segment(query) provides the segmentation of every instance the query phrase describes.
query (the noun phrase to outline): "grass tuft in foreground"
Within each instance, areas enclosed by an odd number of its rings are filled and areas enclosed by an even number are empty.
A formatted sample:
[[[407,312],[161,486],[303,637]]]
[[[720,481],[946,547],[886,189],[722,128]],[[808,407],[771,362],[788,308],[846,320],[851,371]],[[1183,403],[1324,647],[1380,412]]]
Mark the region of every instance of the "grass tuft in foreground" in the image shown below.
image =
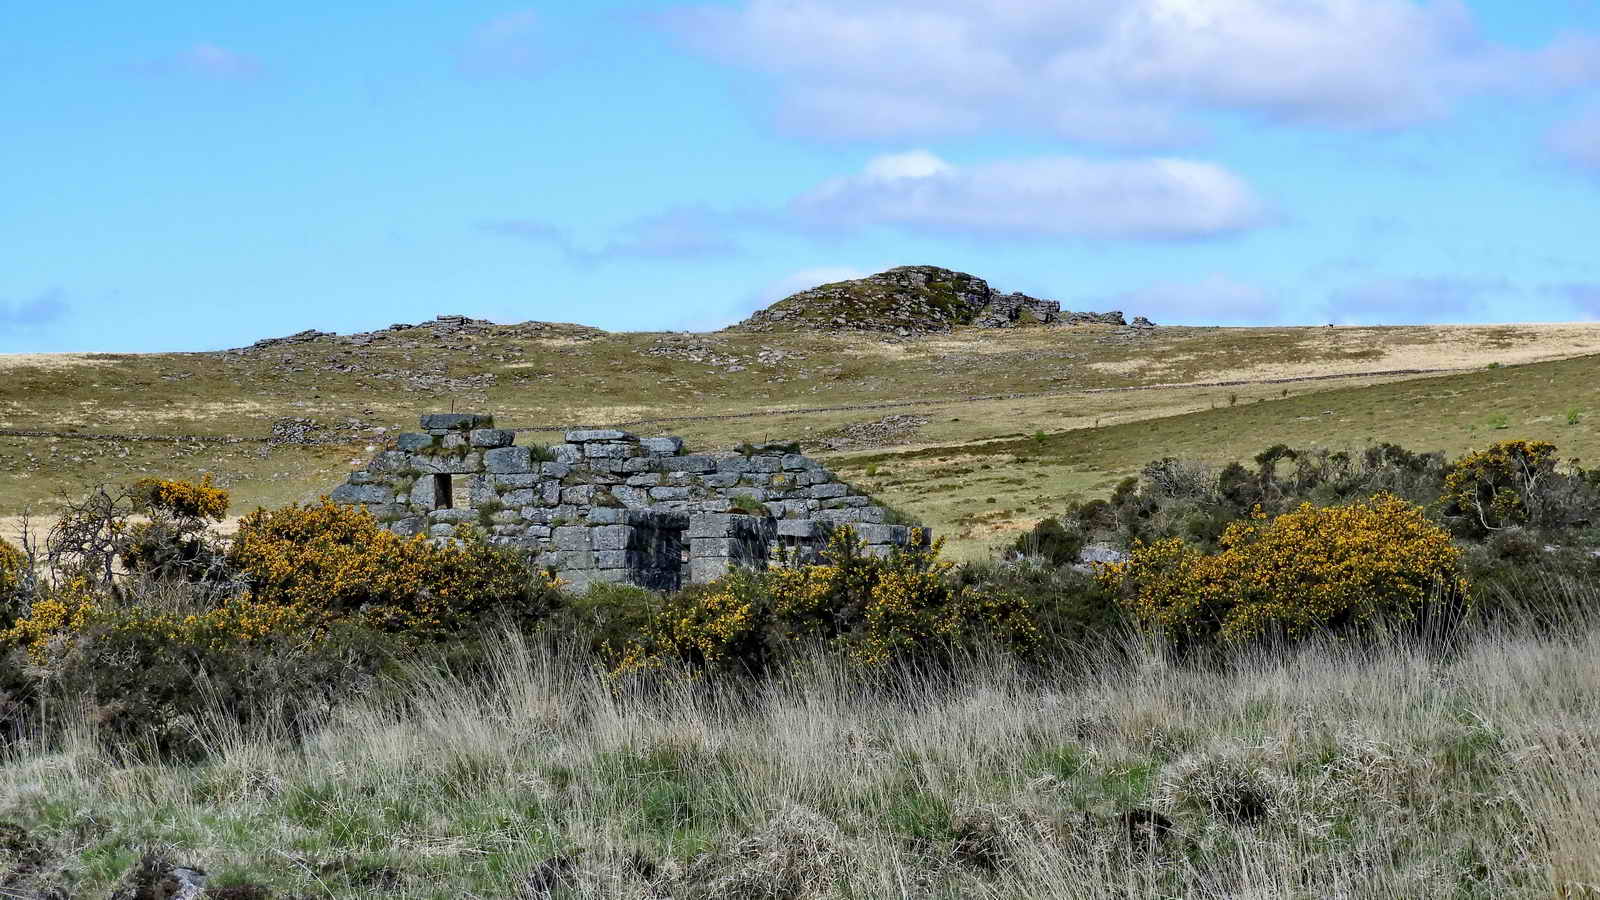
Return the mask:
[[[200,763],[140,764],[104,754],[87,719],[66,733],[10,747],[0,770],[0,884],[11,893],[104,897],[151,855],[207,871],[217,896],[556,897],[1578,897],[1600,877],[1600,624],[1584,622],[1553,635],[1489,630],[1447,656],[1404,643],[1382,646],[1311,642],[1290,650],[1248,652],[1223,664],[1171,664],[1130,636],[1120,653],[1089,654],[1029,672],[1002,656],[973,655],[944,670],[865,678],[834,655],[805,659],[762,683],[663,678],[615,681],[571,654],[511,635],[494,636],[493,667],[469,676],[437,666],[403,672],[395,689],[348,708],[311,735],[246,738],[222,711],[191,724],[209,751]],[[1593,586],[1550,582],[1547,606],[1594,607]]]

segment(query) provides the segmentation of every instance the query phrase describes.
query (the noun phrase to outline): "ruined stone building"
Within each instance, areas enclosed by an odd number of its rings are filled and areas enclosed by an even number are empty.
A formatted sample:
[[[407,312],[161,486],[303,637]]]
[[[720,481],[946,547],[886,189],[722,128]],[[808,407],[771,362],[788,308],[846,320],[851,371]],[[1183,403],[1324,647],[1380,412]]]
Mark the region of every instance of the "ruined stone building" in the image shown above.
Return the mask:
[[[872,553],[882,556],[917,539],[928,540],[928,532],[889,522],[890,514],[792,446],[762,445],[715,453],[687,454],[677,437],[640,438],[621,430],[573,430],[552,447],[517,446],[512,430],[494,428],[490,415],[424,414],[421,433],[405,434],[330,494],[334,502],[363,506],[393,533],[448,538],[461,522],[483,526],[493,542],[525,548],[577,590],[595,582],[626,582],[661,591],[713,580],[736,566],[763,568],[774,562],[812,562],[836,526],[850,524]]]

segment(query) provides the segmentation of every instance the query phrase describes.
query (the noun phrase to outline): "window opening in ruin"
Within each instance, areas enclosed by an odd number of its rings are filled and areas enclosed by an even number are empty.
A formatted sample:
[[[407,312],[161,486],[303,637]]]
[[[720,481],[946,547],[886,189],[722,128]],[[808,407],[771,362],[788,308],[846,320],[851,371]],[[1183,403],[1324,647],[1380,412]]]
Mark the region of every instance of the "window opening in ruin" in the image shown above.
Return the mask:
[[[433,509],[444,509],[452,507],[452,478],[448,475],[431,475],[433,482]]]
[[[450,477],[449,508],[458,509],[470,509],[472,494],[470,480],[472,476],[459,475]]]

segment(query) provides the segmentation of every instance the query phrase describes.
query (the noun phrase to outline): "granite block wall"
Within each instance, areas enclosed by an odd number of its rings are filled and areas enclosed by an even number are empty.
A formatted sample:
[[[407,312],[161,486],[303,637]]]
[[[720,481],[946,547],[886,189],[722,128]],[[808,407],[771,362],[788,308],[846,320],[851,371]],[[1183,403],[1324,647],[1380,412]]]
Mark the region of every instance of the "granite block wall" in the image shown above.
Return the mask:
[[[595,582],[629,583],[660,591],[713,580],[733,568],[814,562],[835,527],[848,523],[878,556],[930,537],[928,531],[889,523],[886,510],[789,445],[767,445],[710,453],[686,453],[680,437],[639,437],[619,429],[568,430],[562,442],[549,447],[518,446],[514,431],[496,428],[489,414],[423,414],[420,433],[402,435],[330,494],[332,501],[366,507],[389,531],[446,540],[463,524],[482,529],[496,543],[524,548],[578,591]]]

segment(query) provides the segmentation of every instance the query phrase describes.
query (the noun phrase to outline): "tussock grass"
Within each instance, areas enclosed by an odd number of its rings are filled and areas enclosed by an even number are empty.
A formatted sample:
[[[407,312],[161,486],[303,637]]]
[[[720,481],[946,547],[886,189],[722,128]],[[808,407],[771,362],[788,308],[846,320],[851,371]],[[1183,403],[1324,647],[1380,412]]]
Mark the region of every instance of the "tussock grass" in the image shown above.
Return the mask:
[[[9,750],[0,773],[0,820],[16,824],[51,860],[22,877],[68,887],[71,896],[101,897],[151,847],[212,873],[213,885],[263,883],[283,896],[528,897],[1542,897],[1591,897],[1600,874],[1600,623],[1585,618],[1560,630],[1495,629],[1452,649],[1319,643],[1203,664],[1168,660],[1135,637],[1033,670],[1000,655],[978,654],[947,669],[866,677],[819,655],[761,685],[676,678],[618,683],[591,669],[581,656],[508,634],[495,635],[486,673],[419,667],[304,740],[241,733],[223,708],[193,724],[213,751],[198,765],[128,764],[97,750],[88,718],[70,733]],[[1594,586],[1556,581],[1544,586],[1571,610],[1593,609]]]

